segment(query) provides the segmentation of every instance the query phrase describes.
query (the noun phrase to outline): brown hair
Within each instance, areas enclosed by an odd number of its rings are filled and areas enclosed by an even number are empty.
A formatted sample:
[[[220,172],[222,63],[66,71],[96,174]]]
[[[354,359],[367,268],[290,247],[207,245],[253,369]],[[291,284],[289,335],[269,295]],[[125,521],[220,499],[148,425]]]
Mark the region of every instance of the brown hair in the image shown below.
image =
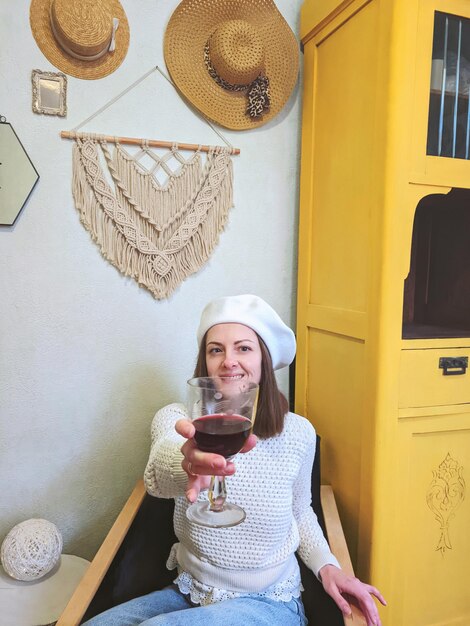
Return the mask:
[[[288,402],[284,395],[279,391],[273,368],[270,354],[266,345],[259,335],[257,334],[261,350],[262,361],[261,368],[261,377],[259,385],[259,393],[256,417],[253,428],[253,433],[262,439],[271,437],[282,432],[284,425],[284,420],[285,416],[288,411]],[[206,361],[206,345],[207,331],[201,341],[194,373],[194,377],[208,376]]]

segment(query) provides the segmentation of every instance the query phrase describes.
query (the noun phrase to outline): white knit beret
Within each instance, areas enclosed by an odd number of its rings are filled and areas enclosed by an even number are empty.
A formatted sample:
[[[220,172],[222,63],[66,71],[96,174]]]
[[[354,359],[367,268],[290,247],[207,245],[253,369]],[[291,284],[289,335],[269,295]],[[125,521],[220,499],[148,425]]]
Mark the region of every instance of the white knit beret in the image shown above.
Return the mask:
[[[262,338],[268,349],[272,360],[274,370],[285,367],[293,361],[296,350],[296,340],[293,332],[282,320],[272,307],[259,297],[254,295],[245,294],[243,295],[224,297],[211,301],[203,310],[197,334],[198,345],[200,345],[205,333],[214,325],[225,323],[238,323],[247,326],[253,330]]]

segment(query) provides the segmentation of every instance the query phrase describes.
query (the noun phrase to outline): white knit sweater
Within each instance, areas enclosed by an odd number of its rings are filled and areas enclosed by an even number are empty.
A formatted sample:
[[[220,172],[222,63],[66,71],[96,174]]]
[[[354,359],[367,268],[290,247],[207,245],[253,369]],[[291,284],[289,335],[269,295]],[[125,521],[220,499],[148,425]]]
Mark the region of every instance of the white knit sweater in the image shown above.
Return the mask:
[[[311,505],[311,474],[315,451],[315,432],[313,426],[304,418],[292,413],[286,415],[283,432],[279,435],[259,441],[254,449],[235,458],[236,473],[227,479],[228,501],[241,505],[247,514],[243,524],[229,528],[213,529],[192,524],[186,517],[186,510],[189,504],[185,496],[187,476],[180,464],[183,458],[180,449],[185,440],[173,429],[177,419],[189,417],[183,404],[171,404],[158,411],[152,422],[152,446],[144,477],[147,490],[151,495],[166,498],[175,498],[174,529],[180,542],[173,547],[168,564],[169,568],[178,567],[179,576],[176,581],[182,593],[190,593],[193,601],[203,604],[250,593],[260,594],[286,601],[300,593],[300,577],[298,564],[295,558],[296,551],[307,566],[317,575],[320,568],[327,564],[340,565],[330,551]],[[198,499],[207,500],[207,492],[202,492]]]

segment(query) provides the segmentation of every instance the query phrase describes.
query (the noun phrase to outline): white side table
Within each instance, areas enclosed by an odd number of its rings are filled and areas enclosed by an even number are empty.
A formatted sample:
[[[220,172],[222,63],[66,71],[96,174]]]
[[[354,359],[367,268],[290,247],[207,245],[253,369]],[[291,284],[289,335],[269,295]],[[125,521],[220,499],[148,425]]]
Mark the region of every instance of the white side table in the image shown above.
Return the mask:
[[[28,582],[18,581],[7,575],[0,566],[0,626],[44,626],[53,623],[58,619],[88,567],[90,563],[85,559],[72,555],[66,555],[62,554],[59,562],[51,572],[44,577],[35,581]]]

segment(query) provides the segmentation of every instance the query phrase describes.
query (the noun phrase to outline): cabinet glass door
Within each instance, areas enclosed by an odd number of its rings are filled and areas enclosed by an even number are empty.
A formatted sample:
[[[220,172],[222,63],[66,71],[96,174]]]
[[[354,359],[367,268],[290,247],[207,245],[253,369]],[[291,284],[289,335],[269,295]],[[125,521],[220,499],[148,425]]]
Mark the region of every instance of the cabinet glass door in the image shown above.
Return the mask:
[[[437,11],[434,14],[434,25],[428,125],[427,148],[427,155],[464,159],[470,159],[470,115],[469,98],[470,76],[470,19]]]

